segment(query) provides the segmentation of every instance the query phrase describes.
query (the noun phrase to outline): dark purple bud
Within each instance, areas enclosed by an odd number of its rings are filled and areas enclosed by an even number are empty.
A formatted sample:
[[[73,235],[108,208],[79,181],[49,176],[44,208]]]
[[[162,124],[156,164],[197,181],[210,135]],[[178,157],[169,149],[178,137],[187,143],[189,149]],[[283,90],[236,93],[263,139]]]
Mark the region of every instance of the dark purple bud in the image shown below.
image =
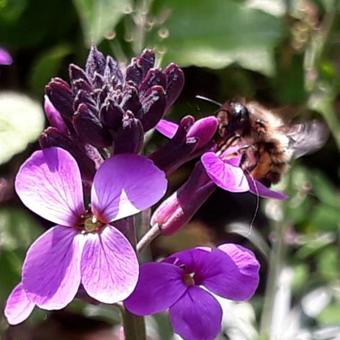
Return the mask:
[[[77,110],[79,105],[81,104],[85,104],[90,108],[93,110],[96,110],[96,103],[93,98],[91,94],[90,94],[86,91],[80,90],[79,92],[78,90],[76,97],[75,96],[73,107],[74,111],[76,111]]]
[[[93,90],[92,87],[86,80],[80,78],[72,82],[72,87],[73,91],[75,94],[79,91],[84,91],[90,94],[92,91]]]
[[[99,52],[95,46],[92,46],[90,50],[89,56],[88,56],[86,64],[86,72],[90,79],[92,80],[94,77],[96,72],[102,75],[104,74],[104,72],[106,64],[106,60],[104,56],[101,52]]]
[[[45,95],[44,98],[44,108],[46,116],[51,126],[56,128],[59,131],[65,134],[69,131],[62,117],[59,112],[55,108],[49,99],[47,95]]]
[[[104,76],[96,72],[95,71],[94,77],[92,82],[94,87],[94,88],[98,89],[102,88],[105,83],[105,79]]]
[[[69,67],[69,75],[71,82],[72,85],[73,83],[73,82],[77,80],[82,79],[85,81],[90,85],[90,83],[84,70],[82,69],[78,66],[74,64],[70,64]]]
[[[106,105],[103,106],[100,112],[100,119],[104,126],[109,129],[116,130],[122,126],[122,122],[124,113],[123,109],[116,103],[113,101],[108,101]]]
[[[164,89],[160,86],[156,85],[151,88],[146,92],[144,97],[141,101],[143,113],[143,117],[141,119],[142,124],[145,132],[149,130],[155,126],[163,116],[166,104]]]
[[[80,104],[77,111],[74,116],[73,120],[73,124],[76,131],[78,135],[83,142],[91,144],[97,147],[105,147],[111,145],[112,139],[110,134],[102,125],[100,121],[97,116],[93,114],[86,104]]]
[[[155,85],[159,85],[164,88],[165,88],[166,82],[166,76],[158,69],[150,69],[143,80],[139,88],[141,95],[145,95],[144,94],[147,90]]]
[[[49,127],[44,131],[40,137],[39,141],[41,148],[56,147],[60,147],[70,152],[76,160],[78,164],[83,177],[88,181],[92,181],[96,170],[94,162],[87,156],[86,152],[82,143],[78,140],[73,137],[67,136],[53,127]]]
[[[154,67],[155,59],[155,55],[153,51],[149,49],[147,49],[142,52],[142,53],[137,59],[138,66],[140,66],[142,70],[143,74],[144,77],[150,69],[153,67]]]
[[[130,64],[126,69],[126,81],[132,81],[137,87],[142,82],[143,76],[143,71],[141,67],[137,65],[136,60],[136,58],[134,58]]]
[[[171,64],[166,67],[167,68],[163,71],[164,73],[167,81],[166,86],[166,103],[168,109],[175,101],[176,101],[182,90],[184,85],[184,74],[182,70],[176,65],[175,64]]]
[[[193,216],[214,191],[216,186],[207,175],[201,163],[200,162],[196,164],[190,177],[182,186],[159,206],[153,214],[151,221],[151,225],[153,226],[157,224],[163,235],[170,235],[188,223]]]
[[[134,85],[130,84],[126,84],[124,89],[123,94],[122,100],[120,104],[125,112],[126,111],[128,110],[132,112],[136,118],[140,118],[139,115],[141,115],[141,110],[142,106],[139,99],[139,93],[137,89]]]
[[[110,56],[106,56],[106,64],[104,72],[104,76],[107,82],[110,83],[114,86],[118,84],[122,84],[124,82],[124,78],[122,73],[117,62]]]
[[[60,113],[63,117],[69,120],[73,117],[73,98],[72,91],[68,83],[63,80],[59,78],[53,78],[47,86],[46,85],[45,91],[50,100],[53,105]]]
[[[120,153],[138,153],[141,149],[143,144],[144,134],[143,127],[140,121],[132,116],[134,115],[128,112],[124,117],[121,128],[118,132],[114,140],[114,150],[115,154]]]

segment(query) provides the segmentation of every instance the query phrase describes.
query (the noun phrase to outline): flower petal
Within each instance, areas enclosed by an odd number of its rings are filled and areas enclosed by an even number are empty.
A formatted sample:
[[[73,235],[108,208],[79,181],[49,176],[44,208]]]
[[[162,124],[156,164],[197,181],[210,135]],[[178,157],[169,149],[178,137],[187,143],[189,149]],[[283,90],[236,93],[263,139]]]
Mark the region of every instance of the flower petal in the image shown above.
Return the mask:
[[[22,283],[19,283],[13,290],[10,295],[7,301],[4,312],[5,316],[7,320],[10,325],[16,325],[22,322],[27,319],[33,310],[35,305],[28,299],[26,294],[23,288]]]
[[[259,273],[260,265],[255,256],[251,251],[241,246],[234,244],[225,244],[216,249],[212,250],[211,254],[214,258],[214,260],[209,267],[204,268],[204,274],[205,278],[202,283],[207,289],[220,296],[233,300],[242,300],[249,299],[256,291],[259,281]]]
[[[216,299],[206,291],[201,288],[194,286],[187,290],[187,293],[170,308],[170,319],[175,332],[185,339],[202,339],[206,340],[215,339],[218,334],[221,330],[222,310]]]
[[[241,168],[231,165],[229,161],[224,163],[214,152],[208,152],[203,154],[201,158],[202,163],[208,175],[215,184],[225,190],[232,192],[245,192],[249,190],[248,182]]]
[[[288,196],[282,192],[274,191],[264,185],[260,182],[248,176],[247,175],[247,179],[249,186],[249,191],[254,194],[261,197],[266,198],[271,198],[280,200],[284,200],[288,199]]]
[[[175,265],[166,263],[147,263],[141,266],[138,282],[136,287],[132,294],[125,300],[124,304],[129,311],[137,315],[147,315],[157,313],[167,309],[175,303],[185,292],[187,288],[182,279],[183,271]]]
[[[13,61],[12,57],[11,56],[8,51],[2,48],[0,48],[0,65],[11,65]]]
[[[58,224],[69,226],[75,225],[80,215],[84,212],[82,187],[80,174],[78,166],[73,157],[66,151],[57,147],[52,147],[47,149],[34,152],[30,158],[24,162],[19,171],[16,178],[15,185],[16,191],[23,203],[34,212],[46,219]]]
[[[161,119],[156,126],[155,129],[163,135],[170,139],[172,139],[175,135],[177,131],[178,127],[178,124],[175,123],[164,119]]]
[[[155,203],[165,194],[167,186],[167,181],[164,173],[155,166],[152,161],[144,157],[133,154],[119,154],[104,162],[97,172],[94,179],[91,195],[92,211],[102,222],[108,223],[137,213],[151,206]]]
[[[104,230],[99,234],[87,234],[81,264],[82,284],[89,295],[95,299],[104,303],[114,303],[123,300],[131,294],[137,282],[139,269],[138,266],[138,261],[134,250],[129,242],[122,233],[112,226],[106,226]]]
[[[71,302],[77,292],[80,282],[80,263],[83,246],[84,237],[72,228],[60,226],[55,226],[44,233],[32,244],[28,251],[23,265],[22,274],[22,283],[27,295],[28,299],[40,307],[47,310],[56,309],[61,309]]]

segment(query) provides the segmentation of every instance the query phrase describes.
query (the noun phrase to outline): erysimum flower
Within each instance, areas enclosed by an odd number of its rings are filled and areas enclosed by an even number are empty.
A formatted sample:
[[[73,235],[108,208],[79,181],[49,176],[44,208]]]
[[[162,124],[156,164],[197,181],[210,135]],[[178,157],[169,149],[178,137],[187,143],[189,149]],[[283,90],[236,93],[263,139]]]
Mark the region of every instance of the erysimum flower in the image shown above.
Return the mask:
[[[11,56],[8,51],[3,48],[0,47],[0,65],[11,65],[13,61],[13,60]]]
[[[157,202],[165,194],[167,183],[164,174],[149,160],[141,156],[130,154],[117,155],[105,161],[96,173],[92,186],[90,209],[84,207],[82,184],[79,168],[73,157],[66,151],[60,148],[49,148],[35,153],[21,166],[15,182],[16,192],[27,207],[44,218],[57,224],[39,237],[28,250],[22,271],[22,282],[15,288],[7,302],[5,314],[9,322],[13,324],[23,321],[30,313],[34,305],[49,310],[63,308],[73,300],[81,284],[90,297],[105,303],[113,303],[125,299],[133,290],[136,284],[139,270],[135,251],[127,239],[114,225],[114,221],[133,215]]]
[[[241,159],[241,155],[237,155],[238,149],[237,147],[231,147],[222,152],[218,151],[216,152],[212,149],[202,153],[201,161],[206,172],[209,177],[216,185],[225,190],[233,192],[244,192],[249,191],[254,194],[266,198],[271,198],[283,200],[288,198],[285,194],[271,190],[267,187],[247,174],[244,173],[240,166]],[[174,138],[178,132],[179,128],[177,124],[162,119],[157,125],[156,128],[162,134],[169,138]]]
[[[229,299],[238,301],[249,299],[254,293],[259,283],[259,264],[252,252],[238,245],[232,244],[224,244],[217,248],[196,248],[176,253],[159,263],[148,263],[141,266],[139,279],[135,290],[125,301],[126,308],[131,312],[138,315],[147,315],[157,313],[169,309],[170,319],[175,332],[187,340],[195,340],[202,339],[207,340],[215,338],[221,330],[222,310],[218,302],[211,293]]]

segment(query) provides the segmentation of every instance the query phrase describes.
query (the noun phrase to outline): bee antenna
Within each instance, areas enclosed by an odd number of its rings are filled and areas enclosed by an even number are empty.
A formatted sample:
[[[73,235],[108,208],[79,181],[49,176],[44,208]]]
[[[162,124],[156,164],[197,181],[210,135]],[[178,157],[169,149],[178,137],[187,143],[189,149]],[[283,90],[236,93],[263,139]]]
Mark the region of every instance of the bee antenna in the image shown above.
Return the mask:
[[[196,95],[195,98],[209,102],[214,104],[220,107],[223,105],[217,101],[214,100],[204,96],[198,95]]]
[[[248,233],[250,234],[254,225],[255,220],[257,216],[259,210],[260,198],[259,192],[257,187],[256,184],[255,180],[251,174],[247,170],[248,175],[253,183],[256,193],[256,205],[254,213],[252,219],[250,223],[250,228]]]

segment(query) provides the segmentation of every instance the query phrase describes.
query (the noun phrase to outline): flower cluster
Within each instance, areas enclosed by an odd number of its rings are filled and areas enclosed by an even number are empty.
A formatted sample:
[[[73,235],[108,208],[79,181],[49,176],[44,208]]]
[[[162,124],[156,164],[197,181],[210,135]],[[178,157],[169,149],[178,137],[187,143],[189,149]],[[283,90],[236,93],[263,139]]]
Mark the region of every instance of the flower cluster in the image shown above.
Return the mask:
[[[246,174],[240,165],[241,156],[237,148],[218,149],[215,137],[219,127],[219,119],[211,116],[196,120],[191,116],[184,116],[178,125],[161,119],[181,93],[184,82],[183,71],[172,63],[163,70],[155,66],[155,54],[150,50],[145,50],[126,67],[122,67],[110,56],[106,57],[93,46],[84,69],[72,64],[69,69],[70,83],[56,77],[46,86],[45,101],[45,112],[50,125],[40,137],[41,150],[32,154],[21,167],[15,181],[16,192],[24,204],[35,213],[56,224],[41,235],[29,248],[23,264],[21,279],[10,295],[5,308],[5,314],[10,325],[24,321],[36,306],[47,310],[62,309],[76,297],[86,296],[101,303],[114,303],[122,301],[130,312],[139,315],[153,314],[168,309],[174,330],[185,339],[212,339],[220,332],[222,315],[221,308],[213,294],[236,301],[251,298],[258,284],[259,265],[253,253],[237,245],[225,244],[215,248],[196,248],[173,254],[162,261],[139,266],[136,253],[134,215],[156,204],[165,194],[167,187],[167,176],[192,159],[200,158],[187,181],[155,210],[149,224],[165,234],[171,234],[184,225],[218,186],[232,192],[251,192],[265,197],[284,198],[283,194],[274,192]],[[139,155],[144,141],[144,133],[154,128],[170,138],[149,156]]]

